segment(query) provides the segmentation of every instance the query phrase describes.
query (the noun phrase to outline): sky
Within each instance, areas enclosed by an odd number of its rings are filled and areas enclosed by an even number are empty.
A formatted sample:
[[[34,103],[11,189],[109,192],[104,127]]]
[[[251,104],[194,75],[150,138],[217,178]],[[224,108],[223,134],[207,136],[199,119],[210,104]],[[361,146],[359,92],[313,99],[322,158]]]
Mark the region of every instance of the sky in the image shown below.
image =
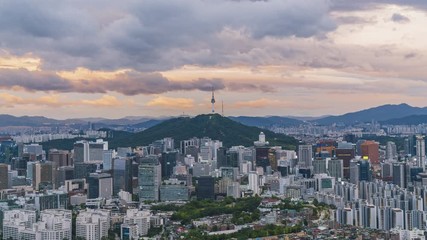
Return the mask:
[[[215,88],[216,110],[230,116],[265,116],[269,115],[288,116],[308,116],[335,115],[381,105],[405,103],[421,107],[427,106],[427,0],[360,0],[356,1],[340,0],[129,0],[125,1],[77,0],[24,0],[20,1],[0,0],[0,114],[43,116],[59,119],[86,117],[120,118],[127,116],[161,116],[196,115],[210,112],[211,89]]]

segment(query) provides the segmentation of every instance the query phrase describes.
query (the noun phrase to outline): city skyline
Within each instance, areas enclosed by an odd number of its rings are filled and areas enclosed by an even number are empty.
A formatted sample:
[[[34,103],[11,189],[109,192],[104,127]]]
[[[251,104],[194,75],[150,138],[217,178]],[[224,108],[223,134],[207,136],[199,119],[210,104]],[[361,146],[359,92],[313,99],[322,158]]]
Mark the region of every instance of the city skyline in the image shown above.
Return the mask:
[[[194,115],[211,112],[211,89],[215,89],[216,108],[218,113],[223,101],[225,115],[278,116],[309,116],[336,115],[386,104],[408,103],[413,106],[424,107],[427,99],[424,95],[427,57],[427,44],[420,36],[427,33],[424,24],[427,20],[427,2],[418,0],[369,1],[316,0],[220,1],[180,0],[164,1],[145,0],[122,3],[107,3],[99,1],[22,1],[18,2],[0,1],[0,113],[15,115],[40,115],[60,119],[82,117],[120,118],[126,116],[175,116],[185,114]]]

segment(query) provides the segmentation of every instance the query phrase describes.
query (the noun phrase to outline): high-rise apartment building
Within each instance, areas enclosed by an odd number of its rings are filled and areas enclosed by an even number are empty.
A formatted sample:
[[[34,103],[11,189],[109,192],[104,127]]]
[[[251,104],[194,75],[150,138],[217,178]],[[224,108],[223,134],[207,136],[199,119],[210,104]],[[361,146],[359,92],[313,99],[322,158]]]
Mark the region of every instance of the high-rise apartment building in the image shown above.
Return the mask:
[[[398,157],[397,152],[397,148],[395,143],[390,141],[388,141],[386,147],[386,159],[396,159],[396,161]]]
[[[254,195],[260,194],[259,183],[259,176],[257,172],[253,171],[251,171],[248,176],[249,180],[249,189],[252,190]]]
[[[392,169],[393,174],[392,181],[393,179],[393,184],[400,186],[401,188],[405,188],[407,185],[407,177],[406,164],[404,163],[394,163],[393,166],[393,171]]]
[[[148,231],[150,228],[150,215],[151,215],[149,211],[140,211],[137,209],[128,209],[125,216],[124,215],[123,224],[128,225],[134,225],[134,223],[137,227],[138,231],[137,231],[139,236],[143,236],[147,235]]]
[[[312,162],[313,168],[313,173],[316,174],[327,173],[327,160],[322,158],[317,158]]]
[[[344,177],[343,170],[343,160],[341,159],[330,159],[328,162],[328,170],[329,176],[334,177],[338,180],[338,179],[342,179]]]
[[[425,142],[425,140],[423,136],[417,136],[416,141],[416,150],[417,166],[423,169],[424,173],[426,169],[425,164],[426,166]]]

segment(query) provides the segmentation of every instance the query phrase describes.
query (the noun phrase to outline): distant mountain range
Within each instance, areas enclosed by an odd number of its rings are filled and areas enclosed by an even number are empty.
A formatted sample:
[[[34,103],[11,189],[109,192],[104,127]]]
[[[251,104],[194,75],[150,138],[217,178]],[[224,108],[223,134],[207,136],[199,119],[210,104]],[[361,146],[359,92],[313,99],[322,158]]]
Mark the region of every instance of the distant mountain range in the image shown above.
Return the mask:
[[[335,123],[353,124],[356,123],[371,122],[372,120],[379,121],[384,121],[392,119],[396,119],[405,117],[409,117],[413,115],[427,115],[427,107],[422,108],[418,107],[413,107],[407,104],[403,104],[395,105],[388,104],[355,112],[348,113],[343,115],[335,116],[331,116],[320,119],[312,121],[324,125],[329,125]]]
[[[348,125],[359,123],[370,122],[373,120],[386,124],[414,124],[427,123],[427,107],[422,108],[418,107],[413,107],[407,104],[401,104],[395,105],[389,104],[380,106],[336,116],[329,116],[321,118],[301,118],[297,119],[289,117],[231,117],[229,118],[246,125],[266,128],[274,126],[282,126],[286,127],[299,125],[306,121],[323,125],[330,125],[336,123],[342,123]]]
[[[245,116],[229,117],[230,119],[248,126],[253,126],[263,128],[269,128],[275,126],[287,127],[292,126],[297,126],[305,122],[310,122],[322,125],[330,125],[334,123],[342,123],[348,125],[357,123],[370,122],[373,120],[386,124],[414,124],[427,123],[427,107],[422,108],[418,107],[413,107],[407,104],[393,105],[389,104],[336,116],[330,116],[318,118],[314,117],[282,117],[278,116],[256,117]],[[29,116],[17,117],[4,114],[0,116],[0,127],[21,126],[37,127],[44,126],[75,125],[87,125],[89,122],[94,124],[96,129],[103,128],[128,127],[136,129],[144,129],[152,127],[170,118],[170,117],[157,118],[143,117],[128,117],[117,119],[93,118],[59,120],[38,116]]]
[[[136,128],[148,128],[152,126],[165,120],[167,118],[161,119],[156,119],[145,117],[128,117],[117,119],[95,118],[89,118],[58,120],[44,117],[40,116],[24,116],[18,117],[10,115],[4,114],[0,114],[0,127],[20,126],[37,127],[47,126],[68,125],[85,125],[89,123],[95,124],[95,128],[99,128],[115,126],[132,126]]]
[[[281,126],[286,127],[293,126],[297,126],[303,123],[303,121],[286,117],[273,116],[267,117],[256,117],[240,116],[238,117],[229,117],[229,120],[230,119],[248,126],[253,126],[263,128],[268,128],[274,126]]]
[[[383,121],[379,122],[382,124],[389,125],[413,125],[426,124],[427,122],[427,115],[413,115],[409,116],[400,118],[396,118]]]
[[[0,115],[0,127],[17,126],[36,126],[55,125],[60,124],[63,122],[61,120],[57,120],[43,117],[39,116],[26,116],[18,117],[10,115],[5,114],[1,114],[3,115]]]
[[[237,145],[252,146],[253,142],[258,140],[258,137],[261,131],[266,135],[266,139],[274,146],[278,145],[287,147],[287,149],[295,149],[299,142],[295,138],[280,134],[275,133],[271,131],[255,127],[247,126],[217,114],[210,114],[208,115],[199,115],[195,117],[182,117],[166,120],[152,127],[137,133],[132,133],[121,131],[108,130],[109,134],[113,138],[107,139],[111,148],[130,146],[144,146],[148,145],[154,141],[168,137],[173,137],[175,140],[175,144],[179,144],[179,141],[189,139],[193,137],[208,137],[215,140],[219,140],[223,142],[224,146],[228,147]],[[72,149],[74,140],[67,139],[62,141],[56,140],[43,144],[46,149],[52,148],[65,149]]]

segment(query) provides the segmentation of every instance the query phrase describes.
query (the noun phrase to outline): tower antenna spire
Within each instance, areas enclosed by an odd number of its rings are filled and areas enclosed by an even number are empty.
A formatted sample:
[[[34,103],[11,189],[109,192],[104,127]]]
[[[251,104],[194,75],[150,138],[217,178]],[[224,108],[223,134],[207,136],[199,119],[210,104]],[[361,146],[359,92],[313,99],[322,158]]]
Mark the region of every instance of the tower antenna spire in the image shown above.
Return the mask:
[[[214,106],[215,102],[214,93],[214,88],[212,85],[212,97],[211,101],[212,107],[212,113],[216,112],[215,111]]]
[[[224,118],[224,108],[223,99],[222,102],[222,115]]]

